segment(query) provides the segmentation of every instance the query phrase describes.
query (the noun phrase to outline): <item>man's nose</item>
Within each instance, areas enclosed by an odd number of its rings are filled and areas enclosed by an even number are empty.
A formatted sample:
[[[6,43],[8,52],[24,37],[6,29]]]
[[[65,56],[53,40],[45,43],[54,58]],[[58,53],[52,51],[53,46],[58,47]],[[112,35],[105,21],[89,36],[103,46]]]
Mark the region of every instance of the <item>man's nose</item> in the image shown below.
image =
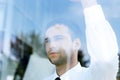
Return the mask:
[[[56,45],[54,41],[51,41],[49,44],[49,48],[51,49],[56,47]]]
[[[56,51],[56,46],[55,42],[51,42],[49,45],[49,53],[52,52]]]

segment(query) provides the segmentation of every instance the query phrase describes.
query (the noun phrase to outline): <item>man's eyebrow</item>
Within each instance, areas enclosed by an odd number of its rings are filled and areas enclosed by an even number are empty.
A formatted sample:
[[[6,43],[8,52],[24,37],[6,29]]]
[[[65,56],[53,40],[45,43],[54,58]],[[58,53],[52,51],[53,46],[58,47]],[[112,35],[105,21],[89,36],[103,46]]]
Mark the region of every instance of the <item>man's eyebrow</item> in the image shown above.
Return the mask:
[[[55,35],[54,38],[63,38],[65,36],[61,35]],[[44,40],[44,41],[48,41],[49,39],[47,36]]]
[[[53,36],[56,37],[65,37],[62,35],[55,35],[57,36]]]

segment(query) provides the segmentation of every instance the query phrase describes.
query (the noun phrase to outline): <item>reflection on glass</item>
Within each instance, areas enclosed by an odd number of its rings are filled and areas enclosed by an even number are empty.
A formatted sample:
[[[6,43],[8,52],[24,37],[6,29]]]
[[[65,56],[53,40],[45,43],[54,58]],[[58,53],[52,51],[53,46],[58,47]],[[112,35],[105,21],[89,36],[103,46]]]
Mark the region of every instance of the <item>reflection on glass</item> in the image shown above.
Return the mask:
[[[22,80],[23,77],[27,66],[29,61],[30,56],[32,53],[32,47],[25,43],[17,37],[15,35],[11,35],[10,40],[10,56],[8,56],[8,67],[11,68],[13,68],[16,64],[16,69],[12,69],[16,72],[11,74],[14,74],[14,80]],[[0,51],[1,53],[0,54],[4,55],[3,48],[4,45],[2,43],[4,42],[3,38],[4,40],[4,35],[5,33],[4,32],[0,32]],[[2,70],[2,63],[0,60],[0,70]],[[8,73],[11,73],[12,70],[8,69]],[[10,64],[11,67],[9,67]],[[14,65],[11,65],[12,64]]]
[[[82,20],[83,16],[81,9],[81,5],[69,2],[72,0],[0,0],[0,30],[3,28],[6,30],[10,27],[10,32],[14,33],[16,35],[10,35],[10,55],[5,57],[3,49],[5,45],[3,45],[3,44],[5,40],[4,35],[5,35],[3,31],[0,31],[0,76],[0,80],[22,80],[24,75],[24,80],[35,80],[39,79],[40,80],[45,77],[51,72],[53,72],[53,66],[50,65],[46,58],[46,55],[43,49],[41,49],[41,42],[39,39],[40,34],[42,34],[43,36],[44,30],[48,22],[54,19],[59,18],[63,18],[72,19],[72,20],[77,22],[80,26],[82,37],[81,35],[81,40],[83,44],[84,45],[86,45],[85,40],[83,36],[84,36],[84,20]],[[119,25],[119,21],[120,17],[118,7],[119,9],[119,0],[115,0],[115,1],[110,0],[106,5],[106,1],[98,1],[103,4],[104,9],[107,14],[107,16],[106,16],[117,33],[118,41],[120,41],[119,34],[120,30]],[[84,56],[80,50],[78,55],[78,59],[81,63],[82,66],[88,67],[89,63],[89,62],[88,58],[84,58],[83,56]],[[56,40],[61,40],[62,38],[57,36]],[[113,14],[108,14],[111,13],[111,8],[115,11],[112,11]],[[82,46],[85,50],[87,46]],[[118,76],[118,80],[120,78],[119,74]],[[37,35],[36,34],[36,33],[41,33]],[[32,54],[32,57],[29,56]],[[29,64],[28,66],[28,62],[30,62]],[[5,78],[1,78],[1,76],[3,77]],[[49,42],[49,39],[48,41],[45,42]],[[112,6],[109,5],[113,4],[112,5]]]

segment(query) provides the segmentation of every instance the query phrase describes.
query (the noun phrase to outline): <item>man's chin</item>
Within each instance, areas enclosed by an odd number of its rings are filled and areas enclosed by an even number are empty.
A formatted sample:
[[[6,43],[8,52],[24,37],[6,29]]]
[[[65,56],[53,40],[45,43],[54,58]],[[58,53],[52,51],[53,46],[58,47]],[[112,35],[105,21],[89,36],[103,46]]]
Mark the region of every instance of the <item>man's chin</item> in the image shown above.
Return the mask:
[[[60,63],[56,60],[53,60],[49,59],[50,62],[55,65],[58,65]]]

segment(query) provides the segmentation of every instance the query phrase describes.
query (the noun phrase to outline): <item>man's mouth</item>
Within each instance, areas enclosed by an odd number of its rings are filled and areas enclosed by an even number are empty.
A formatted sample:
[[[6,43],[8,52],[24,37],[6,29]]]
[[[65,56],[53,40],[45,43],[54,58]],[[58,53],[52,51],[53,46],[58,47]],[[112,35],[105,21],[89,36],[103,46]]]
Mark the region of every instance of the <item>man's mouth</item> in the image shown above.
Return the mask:
[[[57,54],[57,52],[50,52],[49,55],[55,57]]]
[[[51,52],[48,54],[58,54],[55,52]]]

